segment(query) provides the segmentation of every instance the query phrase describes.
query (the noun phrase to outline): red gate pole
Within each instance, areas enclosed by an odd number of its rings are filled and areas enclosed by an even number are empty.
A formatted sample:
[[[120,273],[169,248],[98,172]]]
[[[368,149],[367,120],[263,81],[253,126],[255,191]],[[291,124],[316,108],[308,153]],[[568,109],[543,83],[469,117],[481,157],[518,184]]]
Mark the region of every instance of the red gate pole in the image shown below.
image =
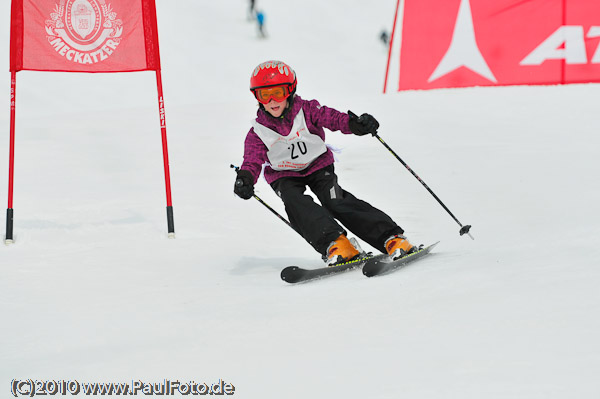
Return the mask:
[[[11,71],[11,90],[10,113],[10,135],[9,158],[9,167],[8,190],[8,203],[6,221],[6,230],[5,243],[8,244],[13,243],[13,195],[14,173],[14,158],[15,136],[15,116],[16,94],[16,71]]]
[[[392,48],[396,29],[396,25],[399,8],[400,4],[400,0],[397,0],[397,2],[394,16],[394,20],[390,39],[388,51],[388,58],[387,62],[385,75],[384,82],[383,94],[385,94],[387,89],[387,86],[389,70],[392,52]]]
[[[158,94],[159,116],[160,120],[162,141],[164,167],[166,191],[167,209],[168,235],[169,238],[175,238],[174,225],[173,211],[171,193],[171,189],[169,164],[167,140],[166,123],[164,102],[161,72],[160,69],[156,69],[156,74]]]
[[[561,84],[566,84],[566,53],[561,62]],[[565,26],[567,25],[567,0],[563,0],[562,3],[562,25]]]

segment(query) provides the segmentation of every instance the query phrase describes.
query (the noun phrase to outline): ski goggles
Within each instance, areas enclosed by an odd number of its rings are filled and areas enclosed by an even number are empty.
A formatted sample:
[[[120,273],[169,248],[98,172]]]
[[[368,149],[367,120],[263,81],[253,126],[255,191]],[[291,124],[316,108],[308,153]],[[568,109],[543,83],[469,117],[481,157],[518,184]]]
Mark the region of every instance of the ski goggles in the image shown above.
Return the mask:
[[[263,104],[268,104],[272,98],[277,102],[283,102],[290,94],[288,85],[282,85],[278,86],[254,89],[254,93],[256,98],[259,102]]]

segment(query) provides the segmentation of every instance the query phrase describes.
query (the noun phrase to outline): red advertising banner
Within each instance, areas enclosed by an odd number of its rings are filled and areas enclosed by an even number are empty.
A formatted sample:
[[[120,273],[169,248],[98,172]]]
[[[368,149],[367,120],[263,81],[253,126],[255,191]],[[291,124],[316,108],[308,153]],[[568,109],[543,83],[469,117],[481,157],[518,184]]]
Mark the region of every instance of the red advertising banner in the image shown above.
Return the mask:
[[[402,25],[398,32],[399,38],[392,37],[384,90],[430,89],[452,87],[600,82],[600,2],[587,0],[408,0],[398,1]],[[399,75],[391,68],[395,61],[398,65]]]
[[[154,0],[12,0],[10,71],[28,70],[78,72],[117,72],[151,70],[160,70],[156,14]]]

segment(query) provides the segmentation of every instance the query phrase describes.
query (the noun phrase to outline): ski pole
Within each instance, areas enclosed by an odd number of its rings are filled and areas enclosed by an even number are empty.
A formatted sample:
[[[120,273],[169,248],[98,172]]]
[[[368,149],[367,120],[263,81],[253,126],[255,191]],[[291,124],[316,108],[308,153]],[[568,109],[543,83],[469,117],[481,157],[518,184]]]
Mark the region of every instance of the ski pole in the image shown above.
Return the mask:
[[[291,224],[291,223],[270,206],[259,197],[255,194],[253,194],[253,198],[254,198],[269,210],[281,220],[285,223],[291,228],[299,234],[300,234]],[[237,172],[239,169],[239,167],[232,164],[229,166],[235,170]],[[235,185],[240,185],[243,183],[236,181]]]
[[[446,206],[418,175],[398,156],[389,146],[377,133],[373,133],[373,136],[377,138],[389,151],[390,153],[394,155],[403,166],[421,183],[438,202],[458,224],[461,228],[459,232],[461,236],[467,234],[473,240],[474,240],[473,236],[469,232],[471,225],[467,225],[463,226],[460,222]]]

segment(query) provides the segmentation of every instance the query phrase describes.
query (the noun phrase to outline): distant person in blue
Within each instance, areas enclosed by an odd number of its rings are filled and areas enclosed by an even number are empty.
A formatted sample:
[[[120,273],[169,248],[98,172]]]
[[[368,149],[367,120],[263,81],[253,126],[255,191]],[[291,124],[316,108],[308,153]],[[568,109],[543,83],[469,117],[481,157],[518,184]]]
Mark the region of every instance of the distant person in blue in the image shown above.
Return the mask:
[[[259,34],[262,38],[266,37],[266,35],[264,29],[264,25],[265,17],[263,11],[259,10],[258,10],[256,14],[256,19],[258,24]]]

